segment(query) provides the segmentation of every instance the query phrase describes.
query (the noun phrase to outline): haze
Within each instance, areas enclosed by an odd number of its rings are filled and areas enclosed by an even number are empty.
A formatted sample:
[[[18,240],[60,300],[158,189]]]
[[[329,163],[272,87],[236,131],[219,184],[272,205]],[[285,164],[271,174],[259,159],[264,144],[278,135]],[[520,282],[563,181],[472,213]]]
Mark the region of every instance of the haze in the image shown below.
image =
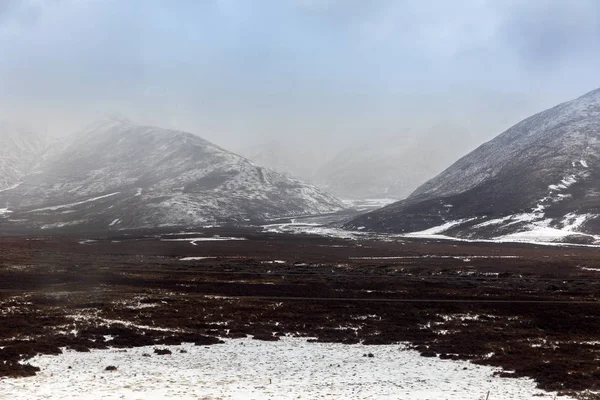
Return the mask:
[[[600,86],[600,5],[596,0],[458,1],[264,0],[165,1],[155,0],[0,0],[0,119],[23,122],[54,137],[72,133],[99,116],[117,112],[137,122],[190,131],[227,148],[247,155],[267,144],[302,155],[309,171],[318,157],[331,157],[343,148],[369,140],[418,140],[426,136],[419,147],[447,146],[453,157],[462,155],[523,118]],[[445,159],[436,168],[446,168]]]

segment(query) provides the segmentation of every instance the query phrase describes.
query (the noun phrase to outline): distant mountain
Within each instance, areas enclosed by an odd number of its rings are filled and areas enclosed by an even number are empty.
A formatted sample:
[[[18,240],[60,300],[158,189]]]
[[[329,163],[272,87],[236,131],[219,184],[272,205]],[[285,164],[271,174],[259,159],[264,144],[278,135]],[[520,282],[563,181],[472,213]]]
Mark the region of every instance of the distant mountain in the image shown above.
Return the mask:
[[[326,213],[340,210],[344,206],[337,199],[312,186],[259,166],[240,156],[225,150],[197,136],[187,133],[148,126],[141,126],[121,118],[109,118],[96,123],[50,150],[49,155],[31,172],[21,178],[21,184],[11,189],[0,192],[0,209],[5,208],[11,211],[5,214],[4,223],[18,223],[24,226],[48,228],[73,227],[80,229],[113,229],[202,224],[216,222],[244,222],[299,215]]]
[[[46,151],[48,144],[44,136],[27,129],[11,123],[0,121],[0,191],[15,185],[35,167],[38,163],[42,154]]]
[[[459,125],[448,121],[443,124],[436,124],[427,130],[403,133],[393,137],[371,137],[357,141],[345,148],[318,169],[313,178],[314,183],[333,194],[343,198],[359,199],[374,198],[389,198],[402,199],[406,197],[420,185],[443,170],[443,168],[462,154],[470,141],[470,132]]]
[[[297,139],[293,138],[273,138],[269,139],[261,140],[245,146],[239,150],[241,154],[259,165],[269,168],[289,176],[295,177],[311,183],[313,183],[315,173],[321,165],[329,159],[332,151],[327,146],[311,145],[303,142],[299,143]]]
[[[361,216],[347,224],[346,228],[390,232],[410,232],[426,230],[431,234],[442,234],[466,238],[509,238],[520,239],[533,238],[595,242],[600,231],[600,88],[574,100],[564,103],[526,119],[459,160],[440,174],[422,185],[406,199],[379,210]]]

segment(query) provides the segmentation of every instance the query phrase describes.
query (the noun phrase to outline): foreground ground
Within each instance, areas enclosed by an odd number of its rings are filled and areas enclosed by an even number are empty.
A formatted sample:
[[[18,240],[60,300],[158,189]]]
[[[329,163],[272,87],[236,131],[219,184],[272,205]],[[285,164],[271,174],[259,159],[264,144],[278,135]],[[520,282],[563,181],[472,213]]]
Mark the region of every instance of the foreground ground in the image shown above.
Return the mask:
[[[431,357],[421,357],[417,351],[407,349],[402,345],[384,345],[372,346],[309,342],[303,338],[282,337],[279,341],[262,341],[251,339],[224,339],[224,343],[212,346],[197,346],[192,343],[158,347],[146,346],[129,349],[93,350],[89,352],[66,351],[60,356],[36,356],[30,361],[42,369],[35,377],[0,380],[0,398],[15,400],[47,399],[62,400],[72,399],[75,392],[79,400],[115,400],[119,399],[154,400],[172,399],[183,400],[314,400],[388,400],[392,399],[415,400],[484,400],[488,394],[491,399],[529,400],[533,399],[550,400],[556,395],[536,388],[532,380],[523,378],[511,379],[494,376],[494,368],[457,360],[443,360]],[[107,371],[107,365],[116,368]]]
[[[83,353],[93,349],[151,346],[210,345],[228,339],[252,337],[262,341],[277,341],[283,336],[293,336],[323,343],[378,345],[408,343],[423,356],[462,361],[502,368],[501,377],[531,377],[541,389],[576,395],[584,390],[600,391],[600,254],[596,248],[572,247],[566,248],[523,245],[459,243],[400,239],[385,241],[351,240],[221,228],[192,233],[141,232],[104,237],[0,237],[0,376],[15,377],[36,374],[35,360],[23,362],[37,354],[58,354],[66,347]]]

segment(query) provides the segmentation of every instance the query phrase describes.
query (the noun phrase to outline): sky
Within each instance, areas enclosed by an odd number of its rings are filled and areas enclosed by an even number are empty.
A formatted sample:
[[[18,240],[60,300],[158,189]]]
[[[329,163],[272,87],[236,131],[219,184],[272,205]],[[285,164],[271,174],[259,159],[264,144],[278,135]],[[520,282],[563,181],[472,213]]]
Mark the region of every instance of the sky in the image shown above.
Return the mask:
[[[235,150],[273,140],[322,151],[372,137],[418,136],[427,130],[431,142],[442,135],[454,135],[466,152],[527,116],[600,87],[600,2],[593,0],[241,0],[0,0],[0,119],[22,121],[51,135],[71,134],[102,115],[118,113],[138,122],[189,131]]]

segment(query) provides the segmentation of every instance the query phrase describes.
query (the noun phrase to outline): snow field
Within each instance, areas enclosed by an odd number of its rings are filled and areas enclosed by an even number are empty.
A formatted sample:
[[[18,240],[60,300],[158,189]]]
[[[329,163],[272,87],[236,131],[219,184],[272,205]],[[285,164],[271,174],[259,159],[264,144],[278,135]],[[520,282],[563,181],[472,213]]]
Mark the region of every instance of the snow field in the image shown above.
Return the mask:
[[[155,355],[151,346],[122,350],[94,350],[88,353],[66,352],[59,356],[39,356],[29,361],[42,369],[36,377],[0,380],[0,398],[17,400],[44,399],[117,399],[237,399],[241,400],[288,399],[363,399],[449,400],[483,399],[489,390],[491,399],[510,399],[553,398],[554,394],[540,391],[530,379],[507,379],[493,376],[494,368],[471,364],[467,362],[421,357],[416,351],[408,350],[402,345],[373,346],[312,343],[300,338],[284,338],[278,342],[266,342],[249,339],[226,340],[225,344],[210,346],[195,346],[189,343],[178,346],[159,346],[171,349],[172,355]],[[117,366],[117,371],[104,371],[108,365]]]

